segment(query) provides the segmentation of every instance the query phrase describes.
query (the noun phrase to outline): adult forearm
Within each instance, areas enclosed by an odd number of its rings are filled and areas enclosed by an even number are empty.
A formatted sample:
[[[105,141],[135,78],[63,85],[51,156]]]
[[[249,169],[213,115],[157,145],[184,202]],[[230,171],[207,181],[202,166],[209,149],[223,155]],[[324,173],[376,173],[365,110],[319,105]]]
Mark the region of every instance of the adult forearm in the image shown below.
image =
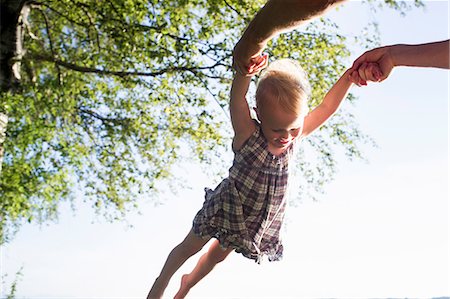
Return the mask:
[[[346,1],[344,0],[269,0],[264,7],[260,10],[256,16],[251,22],[244,33],[243,38],[254,44],[264,45],[272,38],[280,33],[289,31],[299,26],[309,20],[322,14],[329,9],[337,4]]]
[[[437,42],[415,45],[408,45],[402,44],[391,46],[391,50],[392,60],[395,66],[429,67],[450,69],[449,60],[449,39],[444,41]]]
[[[236,45],[233,52],[233,66],[239,73],[247,75],[253,75],[257,73],[262,69],[259,65],[261,61],[261,54],[269,40],[278,34],[291,30],[299,26],[309,20],[322,14],[332,7],[347,0],[269,0],[250,23],[239,41]]]

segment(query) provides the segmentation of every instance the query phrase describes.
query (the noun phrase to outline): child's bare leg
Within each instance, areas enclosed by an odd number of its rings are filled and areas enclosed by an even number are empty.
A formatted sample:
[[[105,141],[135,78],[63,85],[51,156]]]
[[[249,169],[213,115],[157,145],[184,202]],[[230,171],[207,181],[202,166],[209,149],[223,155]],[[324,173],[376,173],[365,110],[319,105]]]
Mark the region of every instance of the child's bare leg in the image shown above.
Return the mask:
[[[191,230],[182,242],[173,249],[170,253],[163,267],[159,276],[155,281],[146,299],[159,299],[163,296],[164,291],[173,275],[181,266],[187,259],[202,249],[204,245],[208,242],[208,240],[204,240],[196,236]]]
[[[197,264],[193,270],[190,274],[183,275],[181,285],[179,290],[173,299],[181,299],[185,297],[191,288],[195,285],[211,271],[215,266],[226,258],[233,249],[222,249],[219,244],[218,240],[214,240],[209,249],[204,255],[202,255]]]

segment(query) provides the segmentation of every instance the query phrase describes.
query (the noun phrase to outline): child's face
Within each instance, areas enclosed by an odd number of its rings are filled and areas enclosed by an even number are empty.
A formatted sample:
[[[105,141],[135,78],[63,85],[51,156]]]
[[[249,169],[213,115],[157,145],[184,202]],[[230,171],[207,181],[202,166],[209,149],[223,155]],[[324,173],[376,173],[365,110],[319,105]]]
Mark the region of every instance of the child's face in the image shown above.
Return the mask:
[[[271,147],[279,149],[287,148],[301,133],[303,128],[304,116],[300,116],[284,111],[282,107],[272,101],[265,101],[264,105],[256,110],[259,120],[260,120],[263,133]]]

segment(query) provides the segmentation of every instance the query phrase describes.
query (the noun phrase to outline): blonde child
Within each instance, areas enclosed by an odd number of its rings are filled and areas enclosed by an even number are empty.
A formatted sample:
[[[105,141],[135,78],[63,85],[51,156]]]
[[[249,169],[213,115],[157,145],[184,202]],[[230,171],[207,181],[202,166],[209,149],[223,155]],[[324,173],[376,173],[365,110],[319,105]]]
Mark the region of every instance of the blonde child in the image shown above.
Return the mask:
[[[256,113],[258,120],[252,119],[246,97],[251,78],[236,74],[231,89],[230,110],[232,125],[235,133],[232,145],[235,156],[229,175],[213,190],[207,189],[203,206],[194,218],[192,228],[184,240],[171,251],[159,276],[155,281],[146,299],[161,298],[172,276],[187,259],[199,251],[211,238],[215,238],[208,251],[201,257],[191,273],[183,275],[180,288],[174,299],[184,298],[189,290],[230,254],[233,250],[258,262],[266,255],[271,262],[282,258],[283,248],[279,234],[284,215],[286,201],[285,197],[289,173],[288,166],[296,145],[323,124],[336,112],[352,84],[347,70],[326,95],[321,104],[309,113],[307,102],[310,95],[309,83],[303,70],[292,60],[283,59],[272,63],[261,75],[256,92]],[[268,58],[264,55],[260,67],[267,65]]]

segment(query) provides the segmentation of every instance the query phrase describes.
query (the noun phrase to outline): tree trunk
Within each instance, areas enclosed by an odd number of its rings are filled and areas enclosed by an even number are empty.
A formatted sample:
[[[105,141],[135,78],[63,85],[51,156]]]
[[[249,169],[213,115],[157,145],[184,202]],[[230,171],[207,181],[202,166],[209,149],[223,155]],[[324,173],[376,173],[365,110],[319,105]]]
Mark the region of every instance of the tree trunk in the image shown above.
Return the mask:
[[[25,20],[27,14],[29,9],[26,5],[27,0],[0,0],[0,101],[2,94],[9,92],[15,92],[18,88],[20,80],[20,60],[23,53],[23,31],[22,20]],[[4,151],[3,145],[6,138],[6,133],[8,117],[2,110],[6,108],[0,106],[0,176],[1,173]]]

